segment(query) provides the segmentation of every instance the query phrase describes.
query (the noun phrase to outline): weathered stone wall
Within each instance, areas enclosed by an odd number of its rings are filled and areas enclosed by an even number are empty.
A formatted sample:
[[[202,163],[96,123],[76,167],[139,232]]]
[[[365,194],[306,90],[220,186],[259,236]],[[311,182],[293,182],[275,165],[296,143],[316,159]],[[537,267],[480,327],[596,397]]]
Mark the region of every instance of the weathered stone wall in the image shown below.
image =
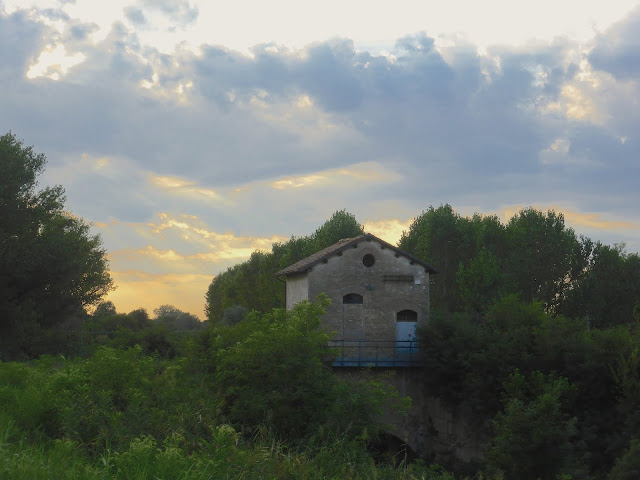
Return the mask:
[[[310,300],[309,296],[308,275],[304,273],[297,275],[288,275],[286,281],[286,309],[288,310],[292,308],[295,304],[306,300]]]
[[[335,338],[366,340],[384,340],[393,341],[396,337],[396,314],[404,309],[416,311],[418,323],[427,321],[429,309],[429,275],[421,265],[411,264],[410,260],[377,242],[372,240],[359,242],[356,247],[344,250],[341,255],[331,256],[326,262],[314,265],[308,275],[308,292],[310,301],[322,292],[326,293],[332,302],[323,318],[324,327],[334,334]],[[343,296],[351,293],[360,294],[364,302],[360,305],[349,304],[343,305]],[[368,254],[373,255],[375,262],[369,268],[363,264],[363,257]]]
[[[387,411],[379,420],[381,424],[387,426],[386,431],[408,445],[420,458],[433,462],[448,465],[457,462],[468,462],[482,457],[484,446],[487,440],[478,426],[472,426],[463,415],[455,413],[437,398],[429,396],[424,390],[423,381],[425,373],[422,368],[397,368],[393,369],[375,369],[373,374],[379,373],[381,379],[395,387],[401,396],[411,398],[412,404],[407,416]],[[365,380],[372,375],[371,371],[357,368],[337,368],[333,369],[338,376],[348,377],[353,381]]]

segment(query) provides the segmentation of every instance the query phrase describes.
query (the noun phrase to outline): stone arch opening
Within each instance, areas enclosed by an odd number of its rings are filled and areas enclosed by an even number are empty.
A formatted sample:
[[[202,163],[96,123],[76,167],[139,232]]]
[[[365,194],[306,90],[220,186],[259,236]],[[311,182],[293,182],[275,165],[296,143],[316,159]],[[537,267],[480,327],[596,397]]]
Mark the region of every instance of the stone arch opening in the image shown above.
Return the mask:
[[[356,293],[350,293],[343,296],[343,304],[363,304],[363,296]]]
[[[369,449],[377,464],[382,464],[391,465],[395,467],[399,467],[417,460],[419,457],[414,450],[401,439],[395,435],[387,432],[380,433],[376,439],[369,444]]]

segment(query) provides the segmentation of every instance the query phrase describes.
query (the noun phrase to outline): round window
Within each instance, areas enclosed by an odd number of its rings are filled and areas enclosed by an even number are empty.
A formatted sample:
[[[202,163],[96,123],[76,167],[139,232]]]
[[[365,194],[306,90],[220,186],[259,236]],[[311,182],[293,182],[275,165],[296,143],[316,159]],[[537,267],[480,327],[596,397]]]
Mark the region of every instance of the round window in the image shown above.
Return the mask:
[[[366,254],[363,258],[362,262],[366,267],[370,267],[374,265],[375,261],[375,260],[374,256],[370,254]]]

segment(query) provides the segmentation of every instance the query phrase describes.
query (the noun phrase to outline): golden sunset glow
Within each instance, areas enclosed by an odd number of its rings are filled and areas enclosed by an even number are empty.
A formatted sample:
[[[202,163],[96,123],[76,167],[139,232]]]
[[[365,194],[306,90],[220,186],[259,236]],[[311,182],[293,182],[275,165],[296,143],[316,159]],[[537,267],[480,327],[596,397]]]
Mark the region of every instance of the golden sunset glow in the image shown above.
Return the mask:
[[[601,214],[577,212],[557,205],[533,205],[532,207],[542,211],[554,210],[557,213],[562,213],[565,219],[566,224],[576,229],[580,229],[580,227],[587,227],[602,230],[639,229],[640,225],[632,222],[604,218]],[[523,209],[528,207],[522,205],[505,207],[501,213],[503,219],[506,221]]]
[[[396,219],[387,219],[389,220],[369,221],[365,221],[363,225],[365,232],[370,233],[383,240],[393,245],[396,245],[400,239],[404,231],[408,231],[413,219],[402,220]]]
[[[151,274],[141,271],[110,271],[111,275],[118,288],[107,296],[106,300],[110,300],[117,306],[118,310],[125,313],[139,308],[145,308],[151,316],[154,309],[162,305],[173,305],[180,309],[194,314],[204,320],[204,295],[214,275],[194,274],[176,274],[172,273],[160,274]]]
[[[65,189],[67,211],[91,225],[91,233],[99,235],[118,289],[110,295],[119,311],[168,303],[201,315],[205,292],[214,275],[292,238],[310,235],[337,211],[348,211],[372,234],[395,245],[417,216],[431,206],[448,204],[462,216],[497,214],[504,224],[522,208],[555,209],[576,232],[607,244],[625,243],[630,251],[640,251],[639,168],[640,83],[636,60],[640,14],[639,0],[509,2],[504,0],[433,2],[399,0],[392,5],[362,0],[314,2],[209,2],[202,0],[133,1],[0,0],[0,45],[4,45],[0,74],[8,87],[0,91],[0,130],[13,133],[48,159],[38,188],[59,185]]]
[[[312,175],[288,177],[277,180],[270,184],[275,189],[282,190],[292,188],[297,188],[331,184],[341,181],[357,181],[365,183],[373,183],[387,181],[393,181],[399,179],[400,175],[387,169],[381,165],[375,162],[366,162],[345,168],[328,170],[317,172]]]
[[[54,80],[58,80],[67,73],[70,68],[83,62],[87,57],[81,53],[76,53],[72,55],[68,55],[64,45],[56,45],[55,47],[49,46],[45,48],[39,56],[36,62],[30,66],[26,74],[27,78],[34,79],[40,77],[45,77]]]

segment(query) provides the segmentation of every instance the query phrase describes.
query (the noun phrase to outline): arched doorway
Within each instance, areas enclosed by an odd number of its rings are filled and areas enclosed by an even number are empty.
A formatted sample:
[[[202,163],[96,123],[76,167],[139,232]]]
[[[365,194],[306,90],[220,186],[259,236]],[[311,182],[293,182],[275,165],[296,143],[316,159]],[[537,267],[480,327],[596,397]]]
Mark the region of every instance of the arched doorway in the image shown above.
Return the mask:
[[[401,358],[413,359],[417,356],[418,350],[416,331],[418,315],[416,311],[407,309],[397,312],[396,317],[396,353]]]

